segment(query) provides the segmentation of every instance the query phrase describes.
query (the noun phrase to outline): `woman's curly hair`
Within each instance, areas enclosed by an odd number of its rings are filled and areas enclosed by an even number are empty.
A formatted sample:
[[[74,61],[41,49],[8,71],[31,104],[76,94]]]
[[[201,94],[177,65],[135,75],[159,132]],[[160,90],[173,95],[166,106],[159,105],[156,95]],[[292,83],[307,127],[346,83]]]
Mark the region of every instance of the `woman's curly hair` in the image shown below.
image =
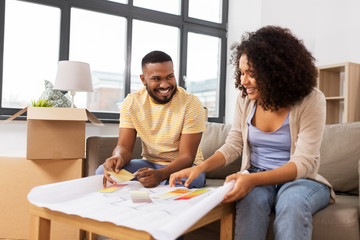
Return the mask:
[[[266,26],[255,32],[247,33],[243,36],[240,44],[236,44],[231,47],[233,52],[230,61],[235,67],[235,87],[242,91],[243,98],[247,95],[245,87],[241,85],[239,66],[239,61],[242,54],[247,56],[249,67],[251,65],[261,97],[261,105],[266,110],[277,110],[278,108],[290,106],[302,99],[311,92],[312,88],[316,86],[317,77],[318,73],[315,64],[315,59],[305,47],[301,40],[298,39],[287,29],[275,26]]]

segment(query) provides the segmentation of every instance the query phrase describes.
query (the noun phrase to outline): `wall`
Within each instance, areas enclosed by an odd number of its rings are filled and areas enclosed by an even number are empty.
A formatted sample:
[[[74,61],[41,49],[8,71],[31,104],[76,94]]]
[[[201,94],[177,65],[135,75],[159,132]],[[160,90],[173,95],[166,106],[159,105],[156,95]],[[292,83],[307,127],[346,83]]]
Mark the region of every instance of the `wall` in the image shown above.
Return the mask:
[[[305,44],[315,57],[318,66],[350,61],[360,63],[360,14],[357,13],[360,9],[360,1],[356,0],[282,0],[230,0],[229,5],[229,14],[228,49],[235,42],[239,41],[243,32],[248,31],[254,31],[262,26],[272,24],[290,28],[299,38],[303,39]],[[25,156],[26,146],[26,125],[25,121],[16,121],[6,124],[1,124],[0,120],[0,156]],[[226,96],[225,123],[232,123],[236,97],[238,92],[234,89],[233,72],[232,66],[228,65],[227,73]],[[86,136],[101,135],[117,135],[118,131],[118,124],[107,124],[102,128],[87,124]],[[231,54],[229,50],[228,55],[228,60]]]
[[[319,0],[315,1],[309,0],[295,1],[277,0],[275,1],[263,1],[262,21],[262,25],[272,24],[284,26],[293,30],[300,38],[304,39],[304,43],[313,54],[317,60],[317,65],[320,66],[348,61],[360,63],[360,17],[359,13],[360,7],[360,0]],[[287,9],[286,13],[280,9]]]
[[[231,53],[230,49],[232,44],[240,41],[241,37],[244,32],[253,31],[257,30],[261,25],[261,10],[262,0],[253,0],[249,1],[243,0],[229,0],[229,9],[228,32],[228,59],[230,59]],[[225,123],[232,123],[233,119],[233,113],[238,90],[235,89],[233,76],[234,70],[233,66],[228,63],[227,68],[226,88],[225,111]]]
[[[298,37],[303,40],[305,45],[316,59],[317,66],[327,65],[345,62],[353,62],[360,63],[360,14],[357,13],[360,9],[360,0],[300,0],[254,0],[250,1],[242,0],[230,0],[229,15],[229,28],[228,47],[235,41],[239,41],[244,31],[253,31],[262,26],[269,25],[276,25],[288,28]],[[236,92],[234,88],[232,76],[233,68],[228,66],[227,72],[226,101],[226,115],[225,122],[232,123]]]

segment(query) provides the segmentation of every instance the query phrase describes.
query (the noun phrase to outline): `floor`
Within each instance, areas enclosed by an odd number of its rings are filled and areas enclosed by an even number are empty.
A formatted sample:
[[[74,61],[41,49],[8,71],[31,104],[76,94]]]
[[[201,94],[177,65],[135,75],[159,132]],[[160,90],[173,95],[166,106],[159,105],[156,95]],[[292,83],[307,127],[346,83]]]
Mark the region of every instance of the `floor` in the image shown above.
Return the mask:
[[[216,221],[201,228],[191,232],[185,235],[185,239],[183,240],[219,240],[220,238],[220,221]]]

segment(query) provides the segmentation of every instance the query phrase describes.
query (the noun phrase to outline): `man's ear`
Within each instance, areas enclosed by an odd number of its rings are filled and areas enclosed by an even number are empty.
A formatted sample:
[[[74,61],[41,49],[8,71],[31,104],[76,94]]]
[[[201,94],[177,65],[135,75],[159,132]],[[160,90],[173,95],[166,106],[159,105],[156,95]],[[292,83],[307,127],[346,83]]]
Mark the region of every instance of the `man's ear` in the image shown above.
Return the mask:
[[[146,85],[146,81],[144,75],[142,74],[140,74],[140,78],[144,86]]]

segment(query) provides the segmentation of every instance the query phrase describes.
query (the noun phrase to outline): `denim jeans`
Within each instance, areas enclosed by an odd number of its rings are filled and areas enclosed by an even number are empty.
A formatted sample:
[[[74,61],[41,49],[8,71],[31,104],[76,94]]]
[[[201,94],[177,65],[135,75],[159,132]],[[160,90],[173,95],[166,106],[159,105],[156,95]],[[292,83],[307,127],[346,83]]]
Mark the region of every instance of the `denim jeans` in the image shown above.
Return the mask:
[[[145,168],[161,169],[162,168],[166,166],[153,163],[149,161],[141,159],[132,159],[127,165],[122,168],[132,173],[135,173],[138,169]],[[204,186],[206,181],[205,177],[206,177],[205,173],[201,173],[197,178],[192,181],[188,188],[200,188]],[[102,175],[104,174],[104,170],[103,165],[100,165],[95,171],[96,176],[97,175]],[[168,179],[161,182],[160,185],[165,185],[169,184],[169,179]],[[177,183],[179,182],[175,182],[176,186],[185,186],[182,184]],[[180,180],[184,183],[185,182],[187,178],[183,178]]]
[[[265,240],[270,220],[270,212],[275,211],[275,219],[273,225],[275,237],[276,240],[298,240],[302,239],[307,240],[311,239],[312,233],[312,215],[318,211],[324,208],[328,205],[330,198],[330,191],[329,187],[321,183],[308,179],[298,179],[281,185],[265,186],[259,186],[252,189],[243,199],[237,200],[236,207],[235,240],[250,240]],[[258,172],[257,170],[249,169],[249,173]]]

